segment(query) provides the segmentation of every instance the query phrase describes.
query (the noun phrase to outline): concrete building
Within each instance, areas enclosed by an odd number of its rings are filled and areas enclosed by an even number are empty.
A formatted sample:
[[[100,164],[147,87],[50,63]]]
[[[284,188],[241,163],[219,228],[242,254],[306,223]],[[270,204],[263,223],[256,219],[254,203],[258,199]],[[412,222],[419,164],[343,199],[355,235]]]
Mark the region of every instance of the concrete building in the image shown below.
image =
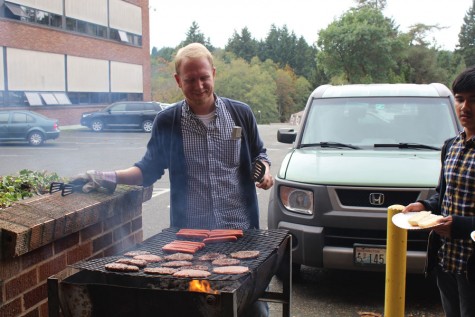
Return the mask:
[[[121,100],[151,100],[150,50],[149,17],[149,0],[0,0],[0,109],[18,107],[43,113],[60,119],[64,115],[85,111],[84,107],[107,104]],[[71,124],[63,119],[63,124]]]

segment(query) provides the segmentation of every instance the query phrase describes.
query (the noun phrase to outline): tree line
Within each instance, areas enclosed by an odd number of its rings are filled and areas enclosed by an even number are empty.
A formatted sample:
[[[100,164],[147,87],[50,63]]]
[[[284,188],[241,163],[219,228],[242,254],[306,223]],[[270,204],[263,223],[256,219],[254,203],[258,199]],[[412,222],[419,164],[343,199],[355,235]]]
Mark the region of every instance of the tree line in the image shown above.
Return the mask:
[[[291,114],[302,110],[312,90],[323,84],[394,83],[412,83],[419,84],[439,82],[449,86],[457,74],[467,66],[475,65],[475,5],[468,9],[463,18],[464,22],[458,36],[458,45],[454,51],[444,50],[433,40],[426,39],[430,33],[444,28],[438,25],[414,24],[406,33],[399,31],[396,21],[383,15],[387,0],[355,0],[355,6],[346,11],[318,33],[318,40],[310,46],[302,36],[298,37],[284,25],[282,28],[272,24],[265,39],[259,41],[254,38],[248,28],[244,27],[240,32],[235,31],[223,49],[214,47],[206,36],[201,32],[197,23],[193,22],[187,32],[184,40],[175,47],[152,48],[151,56],[152,72],[152,98],[164,102],[175,102],[183,98],[173,78],[174,71],[173,56],[179,48],[193,42],[203,43],[214,54],[217,70],[217,77],[214,90],[220,95],[240,100],[249,104],[252,108],[259,123],[284,122],[288,120]]]

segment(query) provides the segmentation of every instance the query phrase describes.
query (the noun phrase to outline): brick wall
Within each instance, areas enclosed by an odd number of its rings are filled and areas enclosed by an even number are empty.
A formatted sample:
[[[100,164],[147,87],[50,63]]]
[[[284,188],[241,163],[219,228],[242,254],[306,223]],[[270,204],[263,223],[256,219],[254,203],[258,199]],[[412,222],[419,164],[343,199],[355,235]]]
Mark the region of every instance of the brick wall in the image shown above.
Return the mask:
[[[0,278],[0,316],[27,316],[48,317],[47,286],[47,278],[60,272],[70,265],[85,259],[113,255],[128,249],[142,241],[142,202],[149,199],[151,195],[151,188],[145,189],[138,187],[121,186],[112,196],[98,193],[94,194],[76,194],[63,197],[59,194],[42,196],[0,211],[1,243]]]
[[[93,58],[123,62],[127,63],[140,64],[143,66],[144,101],[150,101],[151,93],[150,35],[149,18],[149,0],[130,0],[129,2],[142,8],[142,47],[137,47],[110,40],[99,39],[90,36],[63,31],[48,27],[44,27],[38,24],[30,24],[4,18],[0,18],[0,46],[29,50],[71,55],[89,58]]]

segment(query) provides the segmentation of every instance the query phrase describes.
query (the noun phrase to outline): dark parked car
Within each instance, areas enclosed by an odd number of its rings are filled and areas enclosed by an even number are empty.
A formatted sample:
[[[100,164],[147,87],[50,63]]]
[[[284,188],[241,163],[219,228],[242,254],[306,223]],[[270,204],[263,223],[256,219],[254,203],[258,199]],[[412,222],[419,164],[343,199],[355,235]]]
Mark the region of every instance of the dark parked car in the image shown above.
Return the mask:
[[[47,140],[56,139],[60,136],[60,131],[57,119],[52,119],[35,112],[19,110],[9,110],[7,111],[0,111],[0,141],[20,141],[24,140],[29,142],[29,144],[35,146],[42,145]]]
[[[146,132],[151,132],[154,119],[157,113],[163,109],[159,102],[147,102],[125,101],[123,102],[116,102],[99,111],[93,112],[87,112],[82,114],[81,125],[88,127],[94,131],[99,132],[108,129],[118,128],[123,129],[140,129]]]
[[[281,129],[278,133],[278,142],[294,143],[277,173],[268,208],[268,228],[288,229],[292,236],[292,257],[294,273],[298,273],[301,265],[333,269],[358,270],[384,270],[386,261],[387,207],[394,204],[406,205],[412,202],[429,197],[434,193],[439,178],[441,148],[444,140],[456,135],[460,129],[455,113],[453,97],[449,89],[441,84],[416,85],[412,84],[373,84],[363,85],[319,86],[310,96],[298,129]],[[428,230],[409,230],[407,245],[407,271],[411,273],[422,273],[424,269]]]

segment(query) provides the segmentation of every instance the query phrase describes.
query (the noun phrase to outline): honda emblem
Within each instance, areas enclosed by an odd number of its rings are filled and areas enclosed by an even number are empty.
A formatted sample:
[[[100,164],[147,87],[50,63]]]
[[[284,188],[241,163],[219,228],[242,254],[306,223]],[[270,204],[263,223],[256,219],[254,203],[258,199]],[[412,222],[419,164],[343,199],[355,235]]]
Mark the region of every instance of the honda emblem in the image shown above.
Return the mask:
[[[384,204],[384,198],[385,198],[383,193],[370,193],[369,197],[369,201],[371,205],[378,206],[380,206]]]

